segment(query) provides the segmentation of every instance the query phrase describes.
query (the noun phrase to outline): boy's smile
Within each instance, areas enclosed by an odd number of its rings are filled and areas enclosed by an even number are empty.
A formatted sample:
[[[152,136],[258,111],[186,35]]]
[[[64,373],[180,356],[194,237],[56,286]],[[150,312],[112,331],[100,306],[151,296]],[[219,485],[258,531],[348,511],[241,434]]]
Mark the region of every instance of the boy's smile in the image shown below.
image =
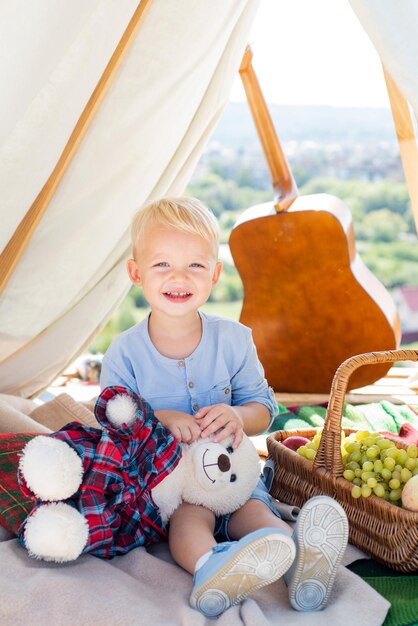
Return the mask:
[[[197,234],[185,232],[172,227],[165,227],[156,225],[149,228],[138,245],[136,258],[128,260],[128,272],[133,283],[143,287],[144,295],[154,313],[172,316],[194,314],[208,298],[212,288],[218,281],[221,269],[221,263],[217,261],[216,251],[212,242]]]
[[[193,294],[189,292],[184,292],[168,291],[170,292],[165,292],[163,295],[171,302],[184,302],[192,297]]]

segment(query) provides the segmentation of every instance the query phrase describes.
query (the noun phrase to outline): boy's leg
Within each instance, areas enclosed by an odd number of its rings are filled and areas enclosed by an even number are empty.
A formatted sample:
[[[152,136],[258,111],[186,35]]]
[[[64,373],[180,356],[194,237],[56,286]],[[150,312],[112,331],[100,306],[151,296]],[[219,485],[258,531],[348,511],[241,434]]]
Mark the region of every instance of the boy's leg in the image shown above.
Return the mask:
[[[186,570],[192,574],[194,574],[197,561],[205,554],[211,551],[216,544],[213,534],[215,526],[215,514],[204,507],[192,505],[187,503],[182,503],[174,513],[170,519],[169,536],[169,545],[171,554],[177,563]]]
[[[278,579],[290,568],[295,556],[295,545],[290,535],[274,528],[264,528],[246,536],[240,541],[217,544],[213,537],[215,519],[212,513],[201,507],[182,504],[171,519],[169,537],[171,553],[177,562],[191,573],[197,564],[194,580],[194,585],[189,604],[208,617],[216,617],[231,606],[238,603],[253,591]]]

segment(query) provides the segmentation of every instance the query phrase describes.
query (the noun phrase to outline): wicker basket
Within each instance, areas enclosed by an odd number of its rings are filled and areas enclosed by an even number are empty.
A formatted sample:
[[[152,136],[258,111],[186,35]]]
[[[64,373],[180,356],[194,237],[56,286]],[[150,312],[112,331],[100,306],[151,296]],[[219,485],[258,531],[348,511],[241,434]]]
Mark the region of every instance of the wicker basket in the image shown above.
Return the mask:
[[[298,434],[311,439],[316,433],[315,429],[280,431],[271,434],[267,440],[268,456],[275,461],[275,474],[271,494],[280,501],[300,507],[312,496],[326,494],[337,500],[344,508],[348,517],[350,530],[350,542],[380,562],[398,571],[411,572],[418,569],[418,513],[408,511],[373,495],[368,498],[354,499],[351,495],[352,484],[342,476],[344,469],[341,453],[341,422],[344,399],[348,381],[353,371],[363,365],[387,362],[404,361],[418,361],[418,350],[397,350],[362,354],[348,359],[338,368],[332,384],[328,409],[320,444],[314,461],[309,461],[280,443],[288,436]],[[353,431],[345,428],[346,434]],[[397,443],[398,447],[408,447]]]

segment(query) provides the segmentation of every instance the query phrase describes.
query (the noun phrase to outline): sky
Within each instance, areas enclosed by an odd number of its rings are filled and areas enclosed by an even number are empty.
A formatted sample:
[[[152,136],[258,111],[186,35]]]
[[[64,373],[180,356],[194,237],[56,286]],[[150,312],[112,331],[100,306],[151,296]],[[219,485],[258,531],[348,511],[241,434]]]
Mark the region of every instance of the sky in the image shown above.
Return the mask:
[[[316,105],[389,107],[387,94],[379,57],[347,0],[261,0],[249,39],[253,52],[253,64],[267,102],[296,105]],[[239,78],[234,83],[231,100],[244,101],[245,97]]]

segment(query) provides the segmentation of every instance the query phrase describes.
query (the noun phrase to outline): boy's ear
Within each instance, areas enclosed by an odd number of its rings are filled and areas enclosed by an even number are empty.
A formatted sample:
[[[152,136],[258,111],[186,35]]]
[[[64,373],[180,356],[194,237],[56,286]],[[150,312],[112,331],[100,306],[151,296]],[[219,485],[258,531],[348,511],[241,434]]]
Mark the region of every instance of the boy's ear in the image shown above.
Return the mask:
[[[127,262],[127,271],[131,282],[137,286],[141,286],[141,280],[138,266],[135,260],[130,258]]]
[[[222,262],[218,261],[217,261],[213,275],[212,280],[212,286],[215,286],[218,282],[221,274],[222,268]]]

